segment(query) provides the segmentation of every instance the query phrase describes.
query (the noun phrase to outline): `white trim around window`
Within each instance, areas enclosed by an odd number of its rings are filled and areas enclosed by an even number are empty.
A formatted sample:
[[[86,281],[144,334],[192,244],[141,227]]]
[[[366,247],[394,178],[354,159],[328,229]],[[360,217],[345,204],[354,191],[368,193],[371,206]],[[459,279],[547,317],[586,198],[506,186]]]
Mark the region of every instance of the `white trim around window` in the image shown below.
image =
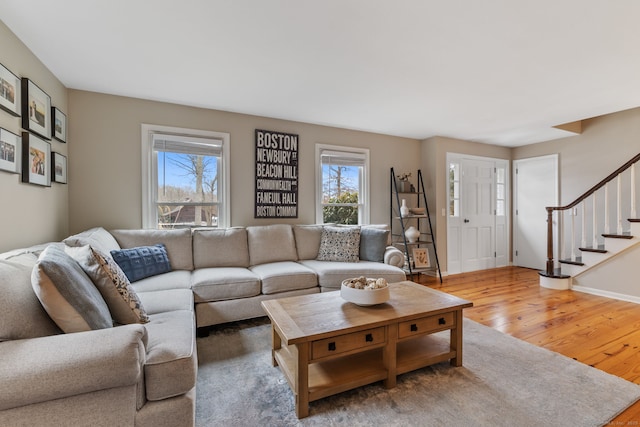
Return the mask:
[[[361,176],[359,177],[360,183],[359,197],[358,220],[358,224],[369,224],[370,220],[370,207],[369,188],[370,178],[370,151],[368,149],[322,144],[316,144],[315,153],[316,199],[315,207],[316,215],[316,223],[323,224],[323,206],[322,202],[323,194],[323,186],[322,157],[329,155],[335,159],[340,163],[355,165],[363,165]]]
[[[183,140],[190,140],[215,141],[222,149],[222,160],[220,176],[223,184],[219,186],[221,195],[222,205],[218,219],[218,227],[230,227],[230,161],[230,135],[226,133],[146,124],[141,124],[141,148],[142,208],[142,228],[157,228],[156,185],[153,185],[157,174],[157,167],[154,154],[154,135],[161,134],[171,135],[176,141]]]

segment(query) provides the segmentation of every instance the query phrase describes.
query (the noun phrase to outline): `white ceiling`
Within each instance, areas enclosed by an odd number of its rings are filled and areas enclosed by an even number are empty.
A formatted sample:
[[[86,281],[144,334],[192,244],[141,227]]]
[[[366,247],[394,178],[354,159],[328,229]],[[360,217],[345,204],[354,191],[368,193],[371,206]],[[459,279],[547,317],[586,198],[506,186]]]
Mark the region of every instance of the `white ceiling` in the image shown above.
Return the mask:
[[[552,126],[640,106],[640,0],[623,0],[199,0],[0,0],[0,18],[68,88],[120,95],[421,139],[437,135],[514,147],[569,135]]]

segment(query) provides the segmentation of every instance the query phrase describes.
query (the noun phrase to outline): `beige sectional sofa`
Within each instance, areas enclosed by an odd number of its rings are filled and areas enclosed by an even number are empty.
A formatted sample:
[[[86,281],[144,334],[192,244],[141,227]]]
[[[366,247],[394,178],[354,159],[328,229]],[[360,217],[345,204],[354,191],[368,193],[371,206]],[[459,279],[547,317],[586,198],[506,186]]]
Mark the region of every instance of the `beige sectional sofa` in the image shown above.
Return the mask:
[[[196,329],[226,322],[264,316],[259,302],[269,299],[338,289],[343,279],[362,275],[385,278],[391,282],[405,280],[403,253],[381,242],[383,226],[360,227],[360,258],[357,263],[326,259],[323,246],[328,227],[320,225],[271,225],[220,229],[172,230],[106,230],[97,228],[69,237],[62,242],[41,245],[0,254],[0,406],[0,425],[23,426],[69,425],[114,426],[186,426],[195,424],[195,388],[197,372]],[[172,271],[138,280],[130,284],[150,321],[64,334],[43,306],[32,285],[41,255],[50,245],[73,254],[75,248],[94,248],[102,253],[158,244],[164,244]]]

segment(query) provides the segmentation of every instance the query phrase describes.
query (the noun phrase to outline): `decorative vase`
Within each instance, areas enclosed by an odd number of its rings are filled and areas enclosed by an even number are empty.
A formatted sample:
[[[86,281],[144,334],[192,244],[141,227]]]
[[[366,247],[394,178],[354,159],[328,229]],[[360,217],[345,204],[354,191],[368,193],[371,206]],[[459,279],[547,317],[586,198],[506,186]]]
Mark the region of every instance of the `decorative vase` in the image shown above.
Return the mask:
[[[400,213],[402,217],[406,217],[409,216],[410,211],[407,205],[406,204],[406,199],[402,199],[401,202]]]
[[[413,226],[410,226],[405,232],[405,236],[411,244],[417,242],[420,235],[420,231]]]

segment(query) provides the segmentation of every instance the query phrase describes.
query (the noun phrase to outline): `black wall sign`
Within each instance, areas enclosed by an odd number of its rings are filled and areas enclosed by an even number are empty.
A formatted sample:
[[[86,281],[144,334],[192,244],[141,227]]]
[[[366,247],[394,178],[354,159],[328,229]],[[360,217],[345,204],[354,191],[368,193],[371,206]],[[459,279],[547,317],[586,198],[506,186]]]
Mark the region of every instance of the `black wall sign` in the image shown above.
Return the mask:
[[[255,218],[298,218],[298,135],[256,129],[256,169],[255,192]]]

